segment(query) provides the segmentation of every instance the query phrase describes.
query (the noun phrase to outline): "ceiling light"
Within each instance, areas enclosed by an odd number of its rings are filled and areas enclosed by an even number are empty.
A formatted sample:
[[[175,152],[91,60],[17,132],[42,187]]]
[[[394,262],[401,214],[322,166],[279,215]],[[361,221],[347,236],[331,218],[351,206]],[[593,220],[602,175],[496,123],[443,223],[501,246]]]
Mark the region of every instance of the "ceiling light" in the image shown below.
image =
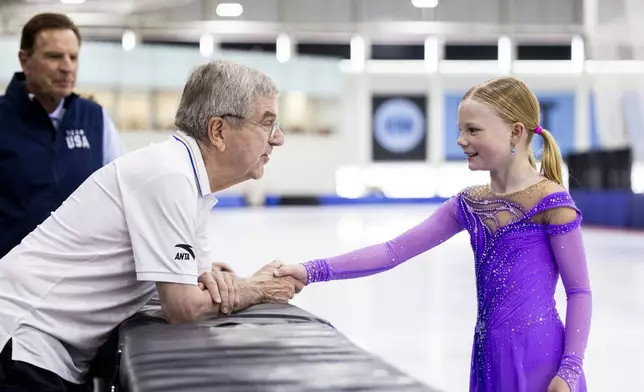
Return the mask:
[[[85,2],[85,0],[59,0],[64,4],[81,4]]]
[[[210,57],[214,52],[214,37],[210,34],[205,34],[201,36],[200,41],[200,52],[203,57]]]
[[[243,12],[243,6],[238,3],[220,3],[216,8],[216,12],[218,16],[223,17],[236,17],[240,16]]]
[[[438,0],[413,0],[411,1],[413,6],[419,8],[433,8],[437,7],[438,3]]]
[[[426,68],[429,72],[434,73],[438,71],[439,64],[440,58],[440,47],[438,38],[434,36],[431,36],[426,38],[424,45],[424,56],[425,64]]]
[[[361,35],[357,35],[352,37],[350,43],[350,59],[352,66],[355,71],[362,71],[365,69],[366,57],[366,44],[364,39]]]
[[[135,48],[136,44],[136,35],[133,31],[129,30],[125,32],[124,31],[122,38],[122,46],[125,51],[131,51]]]
[[[503,36],[498,39],[498,62],[499,68],[503,73],[507,73],[511,72],[512,68],[513,61],[512,50],[512,42],[510,38],[506,36]]]
[[[571,46],[571,61],[574,65],[574,67],[582,71],[583,71],[585,63],[585,47],[583,38],[579,36],[572,37]]]
[[[281,34],[277,37],[276,44],[276,57],[279,63],[283,63],[287,62],[291,56],[291,40],[287,34]]]

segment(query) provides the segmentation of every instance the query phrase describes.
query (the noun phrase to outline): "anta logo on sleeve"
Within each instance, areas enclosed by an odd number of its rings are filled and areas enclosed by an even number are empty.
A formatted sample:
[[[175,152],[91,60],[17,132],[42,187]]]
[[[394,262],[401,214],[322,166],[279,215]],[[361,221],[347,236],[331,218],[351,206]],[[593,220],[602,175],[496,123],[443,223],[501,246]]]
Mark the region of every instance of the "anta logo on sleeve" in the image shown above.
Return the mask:
[[[190,257],[195,260],[195,256],[192,245],[182,244],[178,244],[174,246],[182,251],[178,251],[175,256],[175,260],[190,260]]]

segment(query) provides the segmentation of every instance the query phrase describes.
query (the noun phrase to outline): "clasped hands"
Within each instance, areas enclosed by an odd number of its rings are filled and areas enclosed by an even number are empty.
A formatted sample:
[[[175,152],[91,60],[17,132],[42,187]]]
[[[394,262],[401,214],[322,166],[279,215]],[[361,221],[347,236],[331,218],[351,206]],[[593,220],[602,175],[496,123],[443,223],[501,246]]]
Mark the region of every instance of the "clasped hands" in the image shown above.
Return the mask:
[[[290,276],[278,277],[276,271],[284,265],[278,261],[273,261],[260,269],[250,278],[244,279],[237,277],[228,265],[221,263],[213,263],[211,271],[202,274],[197,281],[200,289],[209,291],[214,303],[220,304],[220,313],[226,315],[259,303],[286,303],[302,290],[304,285],[301,281]]]

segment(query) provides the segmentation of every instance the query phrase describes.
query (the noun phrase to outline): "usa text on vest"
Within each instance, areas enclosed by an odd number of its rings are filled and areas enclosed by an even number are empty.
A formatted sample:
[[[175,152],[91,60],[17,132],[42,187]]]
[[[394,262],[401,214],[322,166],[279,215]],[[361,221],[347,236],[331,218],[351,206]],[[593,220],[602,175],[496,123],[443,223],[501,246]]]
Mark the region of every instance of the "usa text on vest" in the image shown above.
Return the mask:
[[[66,139],[67,145],[69,149],[79,148],[83,148],[90,149],[90,145],[88,140],[84,133],[84,129],[71,129],[66,131]]]

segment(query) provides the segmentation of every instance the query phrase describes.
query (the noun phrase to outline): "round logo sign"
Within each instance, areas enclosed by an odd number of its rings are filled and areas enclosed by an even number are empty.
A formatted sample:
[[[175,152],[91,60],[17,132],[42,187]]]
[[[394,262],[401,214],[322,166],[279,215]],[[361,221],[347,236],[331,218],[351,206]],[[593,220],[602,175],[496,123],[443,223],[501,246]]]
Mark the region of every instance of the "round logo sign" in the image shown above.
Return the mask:
[[[380,105],[374,116],[374,134],[376,139],[382,147],[394,153],[406,153],[414,149],[421,141],[425,133],[425,120],[422,111],[412,101],[405,99],[391,99]]]

